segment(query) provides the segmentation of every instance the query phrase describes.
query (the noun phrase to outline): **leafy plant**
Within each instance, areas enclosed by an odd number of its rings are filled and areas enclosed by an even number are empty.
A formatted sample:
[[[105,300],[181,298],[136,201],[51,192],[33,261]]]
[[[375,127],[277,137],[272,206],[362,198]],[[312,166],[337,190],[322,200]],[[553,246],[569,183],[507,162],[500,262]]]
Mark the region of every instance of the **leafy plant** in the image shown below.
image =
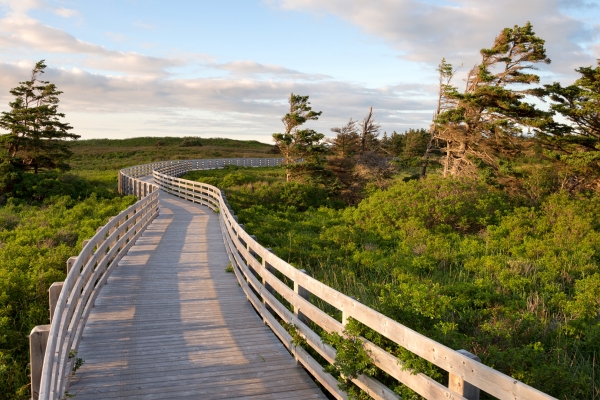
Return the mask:
[[[364,374],[370,376],[375,375],[378,371],[372,361],[369,351],[364,348],[360,333],[358,322],[350,318],[343,331],[342,335],[335,332],[329,333],[323,333],[322,338],[324,342],[334,347],[337,352],[335,362],[325,370],[337,376],[340,383],[339,386],[341,390],[348,390],[351,386],[351,381],[360,375]]]
[[[76,351],[72,349],[69,353],[69,359],[73,359],[75,360],[72,368],[72,375],[74,375],[77,371],[84,363],[85,361],[81,358],[75,356],[77,356],[77,352]]]

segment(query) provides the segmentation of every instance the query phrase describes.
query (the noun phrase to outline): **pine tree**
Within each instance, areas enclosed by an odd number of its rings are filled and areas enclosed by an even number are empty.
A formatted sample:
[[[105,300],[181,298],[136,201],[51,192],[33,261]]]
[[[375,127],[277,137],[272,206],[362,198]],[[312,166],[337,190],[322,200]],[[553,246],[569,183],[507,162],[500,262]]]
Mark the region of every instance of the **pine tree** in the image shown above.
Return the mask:
[[[362,155],[366,152],[376,150],[378,146],[378,138],[380,131],[380,125],[375,122],[373,116],[372,108],[371,106],[369,112],[360,124],[360,135],[361,141],[360,154]]]
[[[600,171],[600,59],[597,67],[582,67],[576,70],[582,76],[571,85],[563,88],[560,83],[545,86],[544,90],[539,91],[540,97],[549,96],[553,103],[550,108],[570,121],[571,125],[553,124],[545,132],[540,132],[538,136],[545,147],[551,151],[551,155],[559,162],[566,173],[565,177],[568,182],[565,189],[574,189],[578,186],[588,186],[595,183],[595,189],[599,191]]]
[[[68,168],[66,161],[72,154],[66,139],[76,139],[80,136],[68,132],[73,128],[69,124],[60,121],[66,116],[58,111],[59,95],[63,93],[57,90],[55,84],[38,79],[46,67],[43,60],[36,64],[31,73],[30,81],[20,82],[18,86],[9,91],[16,99],[9,103],[11,110],[7,112],[3,112],[0,118],[0,126],[9,132],[0,136],[0,143],[6,151],[5,156],[14,167],[23,171],[32,170],[37,174],[40,169]]]
[[[532,90],[517,90],[513,87],[538,83],[540,76],[526,71],[534,69],[537,63],[551,63],[545,54],[544,40],[536,36],[529,22],[523,27],[506,28],[496,37],[492,49],[481,49],[482,61],[468,73],[466,90],[462,93],[448,86],[447,98],[455,101],[455,105],[438,115],[436,119],[435,138],[445,143],[444,175],[475,175],[480,165],[485,165],[497,171],[500,158],[514,158],[520,151],[521,138],[526,128],[537,132],[552,122],[551,113],[540,110],[525,100],[526,95],[531,94]]]
[[[313,163],[320,161],[318,157],[325,152],[325,148],[322,142],[324,135],[311,129],[298,129],[299,126],[310,120],[317,120],[322,113],[313,111],[308,100],[310,96],[303,96],[291,94],[289,100],[290,110],[282,119],[285,129],[285,133],[276,133],[272,135],[275,142],[285,159],[287,165],[294,164],[296,159],[309,157]],[[285,177],[289,181],[291,177],[289,167]]]
[[[344,126],[331,128],[332,132],[336,133],[336,137],[326,140],[331,145],[330,149],[332,153],[339,157],[345,158],[356,154],[360,149],[360,138],[356,126],[356,121],[350,119],[348,123]]]

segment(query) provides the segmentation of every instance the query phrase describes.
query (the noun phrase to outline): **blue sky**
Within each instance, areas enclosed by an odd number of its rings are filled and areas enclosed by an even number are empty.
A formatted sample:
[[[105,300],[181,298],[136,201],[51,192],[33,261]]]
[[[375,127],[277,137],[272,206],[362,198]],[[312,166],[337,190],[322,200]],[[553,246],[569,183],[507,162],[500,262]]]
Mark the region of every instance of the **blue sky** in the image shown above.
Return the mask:
[[[594,63],[599,56],[600,9],[596,2],[581,0],[458,0],[454,1],[394,0],[348,1],[344,0],[102,1],[0,0],[0,110],[7,110],[8,90],[26,77],[34,62],[45,58],[48,65],[46,77],[64,91],[60,107],[81,138],[180,135],[216,136],[269,141],[272,133],[281,130],[286,98],[292,92],[310,96],[314,108],[324,112],[319,121],[312,122],[312,127],[328,135],[330,127],[342,125],[350,118],[361,119],[372,105],[378,121],[387,132],[428,126],[435,103],[436,80],[435,67],[443,56],[456,65],[464,63],[463,74],[478,61],[478,49],[490,46],[501,28],[531,21],[536,32],[547,41],[548,55],[554,62],[540,71],[544,84],[557,80],[567,83],[575,79],[573,68]],[[456,84],[464,85],[459,75]]]

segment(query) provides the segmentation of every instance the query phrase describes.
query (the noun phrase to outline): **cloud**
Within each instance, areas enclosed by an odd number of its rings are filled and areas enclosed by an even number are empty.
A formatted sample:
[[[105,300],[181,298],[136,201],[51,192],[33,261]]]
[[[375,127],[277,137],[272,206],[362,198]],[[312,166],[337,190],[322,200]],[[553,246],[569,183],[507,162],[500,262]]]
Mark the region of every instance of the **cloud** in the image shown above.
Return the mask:
[[[32,9],[50,9],[53,13],[65,18],[68,18],[81,15],[77,10],[60,7],[56,7],[44,0],[0,0],[0,4],[8,8],[12,14],[24,14],[28,11]]]
[[[124,42],[128,40],[126,36],[122,34],[113,32],[105,32],[104,35],[114,42],[118,42],[119,43]]]
[[[47,7],[47,3],[25,0],[21,3],[10,0],[0,0],[0,2],[11,9],[0,22],[0,50],[20,55],[20,62],[0,62],[0,111],[10,99],[7,90],[29,76],[30,71],[39,54],[51,53],[68,64],[78,67],[53,68],[54,62],[49,62],[44,79],[51,81],[62,91],[60,109],[68,115],[78,115],[76,129],[83,129],[97,137],[104,131],[115,132],[116,126],[122,123],[127,127],[117,131],[130,136],[144,132],[191,134],[199,130],[231,135],[235,132],[253,133],[254,137],[262,134],[265,141],[270,141],[270,133],[282,130],[280,119],[288,107],[286,100],[291,92],[309,95],[314,109],[323,111],[323,116],[317,121],[312,121],[309,126],[329,135],[330,127],[343,125],[349,118],[361,119],[372,105],[377,119],[387,131],[427,126],[434,106],[435,85],[409,84],[394,84],[373,88],[354,83],[340,81],[323,74],[304,72],[278,65],[262,63],[252,60],[239,60],[221,63],[207,55],[182,53],[156,57],[135,52],[122,52],[81,40],[65,31],[46,25],[26,14],[29,9]],[[219,78],[181,78],[173,68],[185,68],[186,76],[193,76],[193,70],[218,72]],[[117,33],[105,33],[116,40],[123,39]],[[144,123],[123,122],[142,119]],[[113,70],[122,73],[111,75]],[[75,15],[66,11],[64,15]]]
[[[165,111],[174,110],[202,111],[211,115],[203,118],[203,129],[208,127],[213,121],[217,130],[226,129],[214,121],[221,119],[227,122],[228,129],[248,130],[269,133],[281,131],[280,117],[285,113],[287,106],[286,100],[290,92],[308,94],[315,110],[323,111],[323,116],[311,126],[327,134],[330,127],[342,125],[351,117],[358,119],[365,115],[369,106],[373,106],[377,118],[388,131],[427,126],[434,105],[431,99],[432,87],[414,84],[367,88],[354,84],[336,81],[299,81],[295,80],[265,81],[246,79],[167,79],[143,76],[108,76],[86,72],[79,69],[60,69],[48,68],[44,78],[56,84],[63,93],[60,106],[63,112],[86,113],[112,115],[125,113],[162,115],[160,124],[180,124],[186,118],[169,116]],[[28,75],[31,65],[0,64],[0,104],[6,104],[9,100],[8,89]]]
[[[263,75],[278,76],[288,78],[311,80],[320,80],[332,78],[330,76],[321,74],[309,74],[286,68],[278,65],[262,64],[249,60],[240,60],[221,64],[214,64],[210,66],[213,68],[230,71],[238,75],[248,76],[257,75]]]
[[[437,65],[442,57],[457,65],[463,63],[469,67],[479,61],[479,49],[490,46],[502,28],[525,23],[531,21],[537,34],[546,40],[548,55],[554,62],[549,70],[554,73],[570,75],[576,66],[589,64],[593,58],[586,46],[596,40],[600,32],[599,26],[590,26],[562,11],[564,7],[588,7],[594,3],[580,0],[506,0],[500,1],[458,0],[434,3],[423,0],[373,0],[369,2],[349,2],[342,0],[266,0],[266,2],[284,9],[322,14],[332,14],[361,28],[369,34],[383,38],[398,50],[403,59]]]
[[[102,46],[80,40],[63,30],[44,25],[39,21],[22,14],[11,14],[0,21],[0,49],[10,50],[21,49],[55,53],[88,56],[83,60],[84,65],[91,68],[139,74],[166,75],[166,69],[186,65],[186,60],[161,57],[154,57],[132,52],[125,52],[110,50]]]
[[[584,9],[596,9],[600,6],[598,4],[590,1],[578,0],[559,0],[558,2],[560,6],[565,8]]]
[[[135,21],[130,24],[134,27],[147,30],[152,30],[156,29],[156,26],[151,24],[146,23],[141,21]]]
[[[9,9],[14,13],[24,13],[29,10],[32,9],[42,8],[46,6],[47,3],[43,0],[0,0],[0,4],[3,5]]]
[[[53,12],[58,15],[65,18],[68,18],[80,15],[78,11],[61,7],[53,8]]]
[[[34,19],[22,14],[10,14],[0,21],[0,48],[11,49],[19,47],[56,53],[85,54],[102,54],[108,51],[101,46],[80,40],[62,30],[45,25]]]

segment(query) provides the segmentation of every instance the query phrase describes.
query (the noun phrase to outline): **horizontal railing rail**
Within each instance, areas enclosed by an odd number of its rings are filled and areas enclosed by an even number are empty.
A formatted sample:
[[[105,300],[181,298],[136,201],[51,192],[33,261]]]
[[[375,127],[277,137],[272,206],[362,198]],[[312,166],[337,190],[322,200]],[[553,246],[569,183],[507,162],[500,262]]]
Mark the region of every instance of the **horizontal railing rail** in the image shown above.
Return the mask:
[[[337,399],[347,399],[347,394],[338,387],[338,381],[304,348],[296,343],[284,325],[291,326],[301,335],[307,345],[329,364],[335,363],[336,350],[325,342],[311,327],[316,326],[327,332],[343,333],[346,322],[352,318],[416,355],[447,371],[450,377],[451,387],[447,387],[426,375],[405,368],[402,361],[387,351],[363,338],[362,343],[377,368],[427,399],[474,399],[468,387],[480,389],[499,399],[553,399],[540,391],[480,363],[460,352],[449,348],[399,323],[322,283],[286,262],[258,243],[254,237],[248,234],[229,205],[225,194],[215,186],[178,178],[189,171],[220,168],[230,165],[259,167],[282,165],[283,159],[239,159],[183,160],[152,163],[123,169],[119,173],[119,192],[125,194],[134,194],[142,199],[110,221],[84,246],[67,277],[56,306],[46,350],[39,399],[58,399],[63,396],[74,361],[72,356],[77,350],[85,324],[98,293],[121,258],[150,223],[158,214],[158,188],[184,199],[207,206],[218,213],[226,249],[238,280],[248,299],[259,314],[299,363]],[[369,376],[361,375],[352,381],[374,399],[399,399],[398,395],[384,384]],[[319,308],[311,298],[321,300],[341,312],[341,322]],[[151,174],[154,179],[154,184],[138,178]]]
[[[398,345],[448,372],[451,389],[422,373],[417,373],[405,367],[402,361],[392,354],[363,338],[362,343],[376,367],[425,398],[430,399],[472,399],[473,386],[478,394],[480,389],[495,397],[503,400],[526,399],[530,400],[553,399],[553,397],[489,367],[460,352],[449,348],[393,320],[350,297],[345,295],[315,279],[276,256],[245,231],[230,207],[223,192],[215,186],[178,178],[185,173],[194,169],[194,165],[166,165],[153,171],[155,182],[162,190],[187,200],[205,205],[219,213],[223,236],[228,254],[238,280],[248,299],[263,319],[297,360],[337,399],[346,399],[348,395],[339,388],[337,380],[331,375],[304,349],[296,344],[282,323],[293,325],[309,346],[330,364],[335,362],[336,350],[321,339],[320,335],[311,329],[311,322],[327,332],[342,334],[347,320],[352,318]],[[398,395],[376,379],[365,375],[361,375],[352,381],[374,399],[399,399]],[[309,301],[310,297],[315,297],[339,310],[342,315],[342,323]],[[284,305],[278,298],[284,299],[289,305]],[[277,275],[285,277],[288,283],[281,279]]]
[[[145,188],[148,194],[143,198],[113,218],[105,225],[99,228],[96,233],[84,246],[71,267],[64,282],[54,310],[41,375],[39,399],[63,399],[68,383],[68,377],[72,371],[84,328],[99,292],[120,260],[159,213],[157,185],[150,184]]]
[[[165,170],[172,174],[182,173],[191,170],[222,168],[228,165],[253,167],[258,166],[274,166],[282,164],[282,158],[238,158],[236,159],[201,159],[158,162],[130,167],[119,171],[118,180],[118,189],[121,194],[134,195],[142,199],[114,217],[104,226],[99,228],[94,236],[85,243],[81,252],[72,264],[64,281],[55,305],[51,303],[51,323],[45,349],[39,380],[35,383],[32,375],[32,398],[53,400],[63,398],[69,383],[68,377],[73,369],[84,328],[99,292],[120,260],[158,214],[158,186],[138,178],[151,175],[155,169]],[[210,201],[211,197],[207,196],[201,203],[210,206],[214,211],[218,206]]]

